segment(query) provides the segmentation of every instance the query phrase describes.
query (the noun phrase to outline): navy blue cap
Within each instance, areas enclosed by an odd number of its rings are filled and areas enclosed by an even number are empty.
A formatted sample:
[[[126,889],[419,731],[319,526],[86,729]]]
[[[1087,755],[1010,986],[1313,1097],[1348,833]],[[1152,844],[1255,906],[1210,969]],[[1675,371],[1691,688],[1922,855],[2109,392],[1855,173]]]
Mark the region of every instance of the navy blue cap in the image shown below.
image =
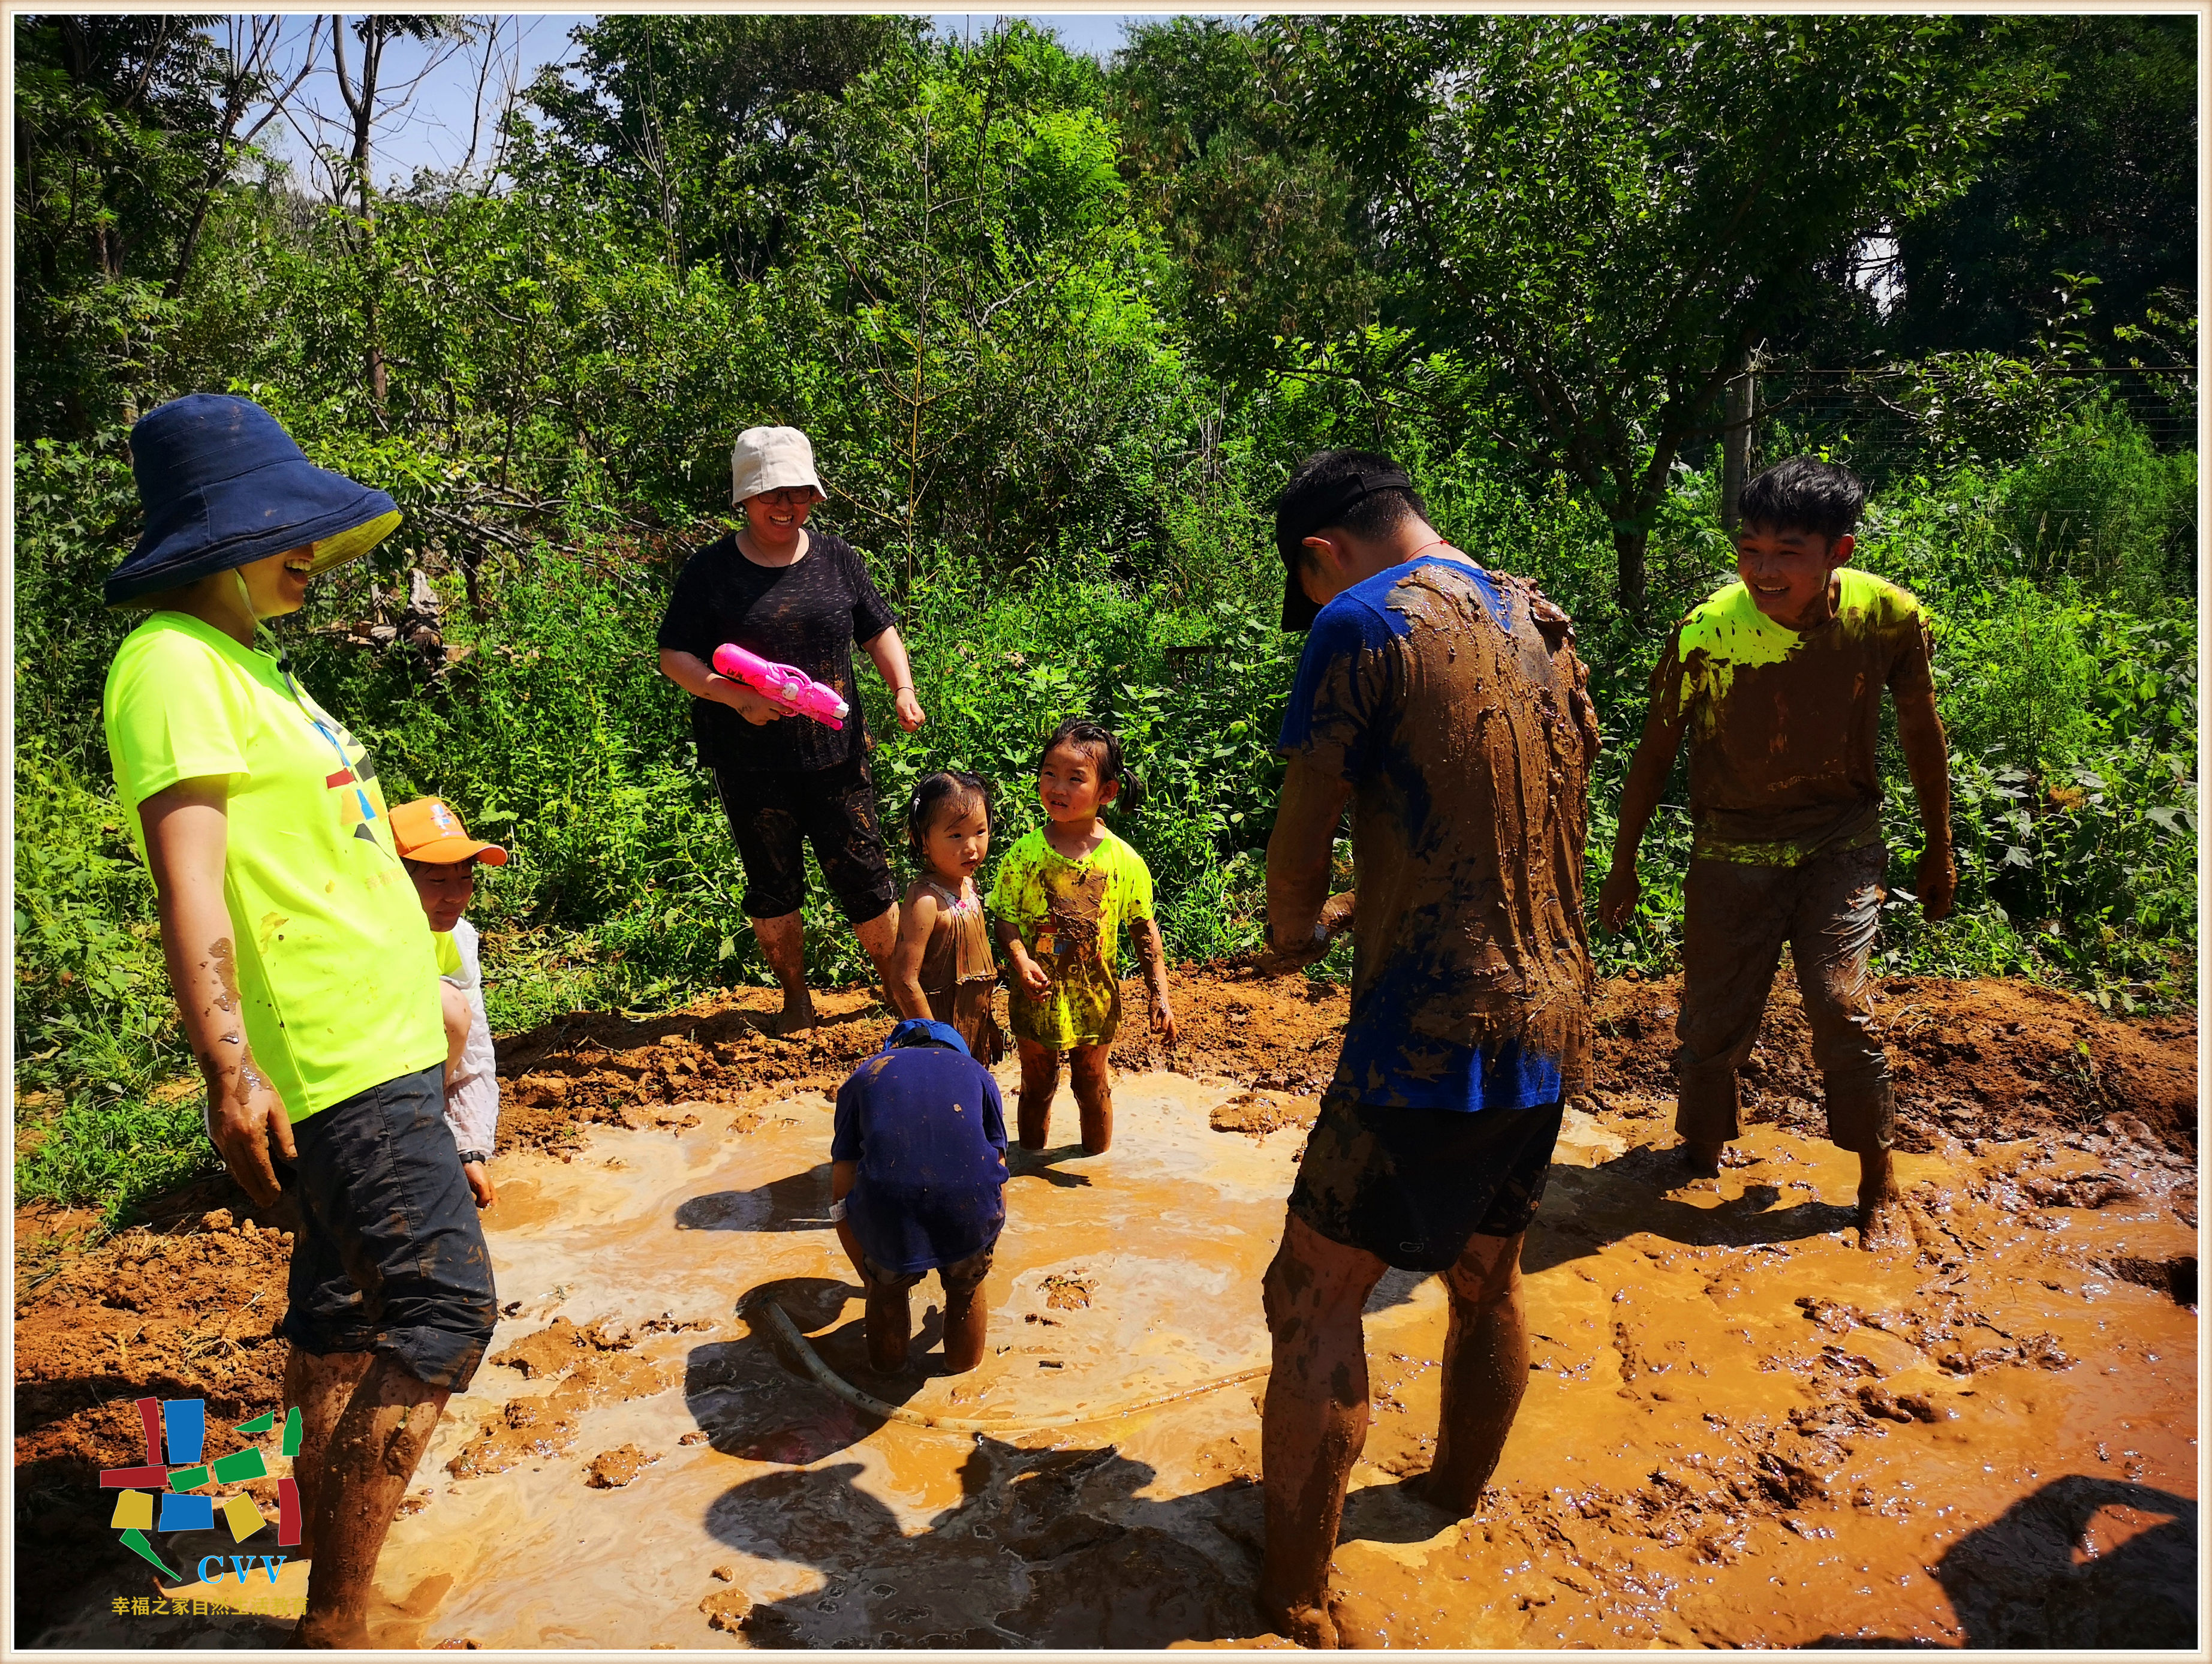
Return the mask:
[[[365,554],[399,525],[400,513],[390,495],[312,465],[276,419],[254,402],[230,395],[191,394],[161,405],[140,418],[131,432],[132,466],[145,516],[143,533],[132,554],[105,580],[105,601],[112,608],[304,545],[313,544],[313,574],[326,571]]]
[[[896,1024],[885,1042],[884,1049],[914,1045],[939,1045],[957,1050],[963,1056],[972,1056],[969,1048],[957,1029],[948,1024],[929,1018],[905,1018]]]

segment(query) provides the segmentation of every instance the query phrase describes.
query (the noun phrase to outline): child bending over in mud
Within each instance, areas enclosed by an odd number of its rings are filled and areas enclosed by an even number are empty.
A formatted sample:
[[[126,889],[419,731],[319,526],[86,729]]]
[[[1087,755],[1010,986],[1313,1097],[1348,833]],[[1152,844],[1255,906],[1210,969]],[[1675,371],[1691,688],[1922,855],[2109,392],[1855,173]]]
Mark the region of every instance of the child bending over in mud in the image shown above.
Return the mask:
[[[442,801],[427,797],[398,806],[389,812],[395,845],[411,878],[434,936],[447,1047],[445,1078],[446,1121],[455,1140],[471,1196],[479,1211],[493,1206],[496,1190],[485,1169],[495,1145],[499,1096],[495,1057],[483,997],[477,932],[463,915],[472,897],[477,865],[503,865],[509,857],[503,848],[470,838],[458,816]]]
[[[929,1271],[937,1271],[945,1298],[944,1339],[946,1373],[963,1374],[980,1363],[987,1340],[988,1311],[979,1297],[1004,1220],[1006,1138],[998,1085],[951,1026],[926,1017],[900,1021],[880,1051],[860,1065],[842,1085],[836,1099],[832,1146],[831,1219],[866,1292],[866,1331],[871,1367],[888,1374],[905,1368],[910,1338],[909,1290]]]
[[[1637,851],[1686,733],[1693,842],[1685,890],[1685,986],[1675,1029],[1681,1043],[1677,1127],[1692,1172],[1716,1175],[1726,1142],[1741,1134],[1735,1074],[1754,1041],[1784,942],[1789,943],[1825,1089],[1830,1139],[1860,1156],[1859,1222],[1864,1248],[1904,1241],[1905,1221],[1890,1160],[1895,1113],[1886,1052],[1873,1031],[1868,960],[1878,920],[1886,863],[1876,754],[1884,689],[1891,697],[1923,826],[1917,898],[1929,921],[1947,916],[1954,896],[1947,747],[1931,683],[1929,627],[1917,601],[1900,588],[1848,566],[1865,491],[1847,469],[1800,456],[1778,464],[1745,487],[1736,541],[1739,578],[1687,614],[1654,676],[1646,722],[1624,790],[1613,865],[1599,897],[1600,922],[1618,932],[1635,914]]]
[[[938,772],[925,776],[915,786],[907,820],[908,845],[923,873],[906,891],[899,913],[899,933],[890,960],[887,992],[896,1011],[904,1017],[933,1017],[957,1029],[975,1060],[988,1068],[1005,1054],[1004,1037],[991,1008],[999,974],[988,922],[973,879],[988,853],[991,826],[988,786],[972,773]]]
[[[1116,938],[1124,921],[1139,951],[1151,997],[1150,1028],[1171,1045],[1178,1033],[1168,992],[1164,949],[1153,917],[1152,881],[1142,858],[1099,821],[1108,805],[1134,808],[1140,785],[1123,767],[1119,739],[1101,724],[1080,720],[1063,722],[1046,743],[1039,764],[1039,794],[1048,823],[1019,840],[1005,859],[988,898],[997,935],[1013,965],[1009,1016],[1022,1070],[1018,1118],[1019,1143],[1027,1151],[1044,1148],[1063,1053],[1068,1057],[1085,1153],[1102,1154],[1112,1143],[1112,1111],[1108,1054],[1121,1015]]]

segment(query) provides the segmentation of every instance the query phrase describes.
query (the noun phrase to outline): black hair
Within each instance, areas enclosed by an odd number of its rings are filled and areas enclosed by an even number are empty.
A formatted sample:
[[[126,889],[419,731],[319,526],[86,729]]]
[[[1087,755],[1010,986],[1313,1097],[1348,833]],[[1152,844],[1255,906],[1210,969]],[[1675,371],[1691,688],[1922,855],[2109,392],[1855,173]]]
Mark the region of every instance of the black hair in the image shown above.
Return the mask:
[[[991,823],[991,806],[988,786],[980,776],[963,770],[931,772],[917,782],[910,799],[906,824],[908,849],[916,861],[927,865],[925,847],[927,833],[945,804],[974,798],[982,808],[988,831]]]
[[[1133,772],[1124,763],[1121,746],[1117,736],[1102,724],[1085,719],[1072,719],[1063,721],[1047,739],[1038,753],[1038,768],[1054,749],[1065,745],[1089,752],[1098,768],[1102,783],[1119,783],[1120,789],[1113,806],[1124,813],[1133,812],[1143,802],[1143,786]]]
[[[1393,474],[1406,477],[1398,463],[1385,454],[1356,450],[1330,450],[1310,454],[1298,465],[1276,499],[1277,540],[1285,560],[1307,563],[1311,556],[1303,547],[1303,537],[1334,525],[1366,541],[1388,536],[1410,516],[1429,522],[1428,505],[1410,483],[1370,489],[1341,511],[1317,522],[1314,519],[1315,506],[1340,495],[1355,477]],[[1293,531],[1299,540],[1294,545],[1285,540]]]
[[[1739,501],[1740,524],[1771,531],[1808,531],[1832,541],[1855,531],[1865,502],[1865,486],[1847,467],[1809,457],[1792,456],[1764,471],[1745,485]]]

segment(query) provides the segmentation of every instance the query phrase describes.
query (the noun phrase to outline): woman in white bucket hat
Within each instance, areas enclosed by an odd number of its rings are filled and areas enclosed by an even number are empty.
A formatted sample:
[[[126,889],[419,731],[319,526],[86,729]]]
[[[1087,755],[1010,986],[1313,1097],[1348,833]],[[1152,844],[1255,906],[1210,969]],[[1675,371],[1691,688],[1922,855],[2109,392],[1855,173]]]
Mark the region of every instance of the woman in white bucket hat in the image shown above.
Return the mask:
[[[804,846],[810,841],[839,906],[882,980],[897,932],[896,890],[881,834],[852,656],[857,642],[893,692],[898,722],[909,732],[925,721],[894,614],[871,582],[863,561],[840,537],[807,529],[811,507],[824,498],[806,434],[793,427],[754,427],[740,434],[732,452],[732,504],[743,511],[744,525],[690,559],[678,578],[658,635],[660,671],[692,695],[692,729],[702,763],[711,769],[747,875],[743,906],[783,993],[786,1029],[811,1027],[815,1017],[803,966]],[[791,665],[836,690],[853,708],[841,731],[799,715],[712,668],[714,649],[726,642],[745,647],[769,661]]]

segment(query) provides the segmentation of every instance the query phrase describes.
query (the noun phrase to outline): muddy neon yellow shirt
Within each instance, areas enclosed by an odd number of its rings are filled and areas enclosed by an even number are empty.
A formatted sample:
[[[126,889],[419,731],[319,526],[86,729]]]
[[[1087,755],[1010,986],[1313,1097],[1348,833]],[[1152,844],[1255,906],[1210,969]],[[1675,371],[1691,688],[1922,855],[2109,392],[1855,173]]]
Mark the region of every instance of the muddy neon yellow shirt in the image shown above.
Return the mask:
[[[1110,1042],[1120,1021],[1118,938],[1126,922],[1154,917],[1153,886],[1149,869],[1129,845],[1103,828],[1102,843],[1082,861],[1071,861],[1053,850],[1039,829],[1021,838],[1003,859],[987,903],[993,917],[1015,926],[1025,946],[1051,974],[1054,987],[1043,999],[1030,999],[1016,978],[1009,993],[1009,1026],[1016,1035],[1058,1049]]]
[[[106,680],[102,713],[124,822],[143,859],[144,836],[137,810],[143,801],[185,779],[227,775],[229,783],[224,896],[232,925],[234,972],[251,1058],[297,1122],[368,1087],[443,1062],[446,1050],[433,938],[414,889],[395,852],[382,794],[366,750],[266,655],[183,613],[158,611],[133,630],[118,650]]]
[[[1930,693],[1932,639],[1925,613],[1911,594],[1872,574],[1841,567],[1837,616],[1821,629],[1799,634],[1766,618],[1741,581],[1725,586],[1686,616],[1651,681],[1651,695],[1668,717],[1686,724],[1694,857],[1782,867],[1880,841],[1882,788],[1876,758],[1883,696]]]

